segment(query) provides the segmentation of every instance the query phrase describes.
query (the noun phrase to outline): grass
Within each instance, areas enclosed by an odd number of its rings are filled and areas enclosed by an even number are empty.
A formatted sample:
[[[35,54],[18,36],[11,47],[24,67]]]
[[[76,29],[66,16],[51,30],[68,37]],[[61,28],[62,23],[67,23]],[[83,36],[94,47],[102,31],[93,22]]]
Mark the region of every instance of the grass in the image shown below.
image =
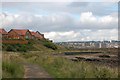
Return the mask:
[[[40,40],[32,41],[32,39],[28,45],[21,45],[23,46],[16,44],[18,45],[13,45],[12,50],[13,48],[13,47],[20,51],[18,52],[13,52],[9,54],[3,54],[3,66],[2,64],[3,70],[3,78],[22,78],[24,74],[24,69],[22,64],[19,63],[21,62],[28,61],[28,62],[36,64],[46,69],[46,70],[49,74],[55,78],[117,78],[118,74],[118,70],[115,68],[110,68],[106,66],[93,64],[92,63],[82,62],[74,62],[72,61],[59,56],[60,57],[56,57],[50,54],[53,53],[61,53],[65,51],[73,51],[75,50],[70,50],[63,48],[59,46],[58,48],[58,45],[56,50],[52,49],[50,45],[54,48],[55,45],[50,43],[50,44],[48,43],[44,40]],[[101,49],[95,50],[91,50],[87,49],[89,50],[77,50],[82,52],[85,51],[104,51],[106,53],[108,51],[108,52],[116,53],[115,50],[111,50],[110,48],[109,52],[107,49],[103,50]],[[20,52],[25,48],[25,46],[28,51],[26,52]],[[10,45],[3,45],[3,49],[5,49]],[[47,45],[47,46],[45,45],[46,43]]]
[[[33,50],[37,50],[38,49],[34,48],[32,44],[4,44],[2,45],[3,51],[7,51],[18,52],[25,52]]]
[[[13,56],[16,54],[12,55],[10,54],[3,54],[3,58],[4,58],[2,62],[2,77],[5,78],[22,78],[24,74],[24,70],[23,65],[22,65],[19,63],[17,62],[20,62],[21,59],[17,56]]]
[[[24,57],[28,56],[27,59],[30,61],[28,62],[31,62],[35,64],[37,64],[45,68],[49,73],[50,74],[54,77],[57,78],[117,78],[118,76],[118,72],[116,71],[119,71],[115,68],[110,68],[106,66],[100,66],[93,64],[92,64],[85,62],[73,62],[67,59],[60,57],[55,57],[49,54],[40,53],[38,52],[39,53],[34,53],[30,54],[33,55],[31,56],[30,57],[29,54],[23,55]]]
[[[23,44],[25,45],[19,44],[4,44],[2,45],[2,49],[4,53],[1,55],[3,56],[2,67],[3,74],[2,75],[3,78],[22,78],[24,74],[24,69],[22,64],[20,64],[20,62],[24,62],[26,59],[27,58],[34,57],[32,56],[37,57],[31,54],[28,54],[26,53],[29,53],[29,50],[31,53],[31,51],[35,52],[33,51],[40,51],[44,52],[46,51],[48,53],[53,51],[55,51],[53,50],[58,48],[52,43],[48,41],[44,40],[27,40],[30,42],[27,44]],[[19,55],[21,54],[25,55],[26,57],[23,59],[24,58],[20,58],[22,57],[17,55]],[[48,45],[45,45],[46,44]],[[7,51],[9,52],[6,52]],[[26,55],[27,54],[27,57]]]
[[[23,77],[23,67],[21,66],[17,66],[20,65],[14,62],[9,62],[11,61],[7,62],[9,61],[3,61],[2,64],[3,69],[2,67],[3,71],[3,78],[10,77],[16,78],[20,78]],[[4,74],[4,72],[5,72],[5,73]]]

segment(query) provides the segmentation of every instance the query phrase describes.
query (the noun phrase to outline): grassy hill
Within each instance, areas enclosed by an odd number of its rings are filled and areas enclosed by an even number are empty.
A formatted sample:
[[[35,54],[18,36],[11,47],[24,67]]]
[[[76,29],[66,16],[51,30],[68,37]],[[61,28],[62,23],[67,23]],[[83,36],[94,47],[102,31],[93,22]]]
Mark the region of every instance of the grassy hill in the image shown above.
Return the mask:
[[[61,49],[62,48],[56,45],[50,41],[45,39],[41,39],[43,40],[28,40],[28,44],[3,44],[2,46],[2,50],[5,51],[9,51],[18,52],[16,51],[20,52],[18,51],[22,52],[33,51],[53,51]]]

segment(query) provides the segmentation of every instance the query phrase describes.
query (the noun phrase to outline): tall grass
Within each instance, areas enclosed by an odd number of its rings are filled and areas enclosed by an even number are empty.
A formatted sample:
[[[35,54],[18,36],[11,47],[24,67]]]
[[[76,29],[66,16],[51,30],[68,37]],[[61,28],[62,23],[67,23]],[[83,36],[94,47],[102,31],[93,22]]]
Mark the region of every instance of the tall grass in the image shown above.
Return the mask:
[[[36,57],[29,57],[28,59],[29,61],[44,67],[49,73],[50,74],[56,78],[117,78],[118,76],[118,70],[115,68],[110,68],[106,66],[99,66],[97,65],[84,62],[73,62],[67,59],[60,57],[54,57],[50,55],[45,55],[43,52],[42,54],[38,53],[37,54],[31,54],[35,56],[36,55]],[[27,56],[26,54],[25,56]]]
[[[2,64],[3,74],[3,78],[10,77],[15,78],[19,78],[23,77],[23,73],[24,75],[23,70],[24,69],[20,66],[18,66],[18,64],[14,62],[8,61],[10,62],[6,61],[3,61]],[[4,72],[5,72],[5,73],[4,74]]]
[[[22,78],[24,74],[24,70],[23,65],[20,64],[19,61],[20,63],[20,58],[18,58],[17,56],[13,56],[17,54],[15,54],[11,55],[9,54],[3,54],[2,68],[2,77],[5,78]]]

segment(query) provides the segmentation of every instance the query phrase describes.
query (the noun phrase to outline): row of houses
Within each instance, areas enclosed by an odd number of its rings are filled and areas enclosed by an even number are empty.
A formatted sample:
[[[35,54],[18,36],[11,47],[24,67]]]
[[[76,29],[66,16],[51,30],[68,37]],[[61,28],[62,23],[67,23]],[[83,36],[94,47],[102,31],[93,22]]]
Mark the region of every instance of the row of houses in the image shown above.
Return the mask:
[[[6,39],[19,39],[23,40],[30,39],[44,39],[44,34],[42,34],[38,31],[34,32],[35,31],[31,31],[27,29],[12,29],[8,32],[4,29],[0,29],[0,33],[1,37],[3,40]]]

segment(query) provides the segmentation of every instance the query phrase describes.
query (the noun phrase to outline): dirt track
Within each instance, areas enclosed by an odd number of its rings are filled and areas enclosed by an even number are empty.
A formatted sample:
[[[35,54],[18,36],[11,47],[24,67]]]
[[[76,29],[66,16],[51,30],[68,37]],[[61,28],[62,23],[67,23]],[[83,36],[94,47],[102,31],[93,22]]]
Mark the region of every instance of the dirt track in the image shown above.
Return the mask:
[[[24,65],[25,73],[24,78],[52,78],[45,70],[37,65],[30,64],[28,63],[24,63]]]

